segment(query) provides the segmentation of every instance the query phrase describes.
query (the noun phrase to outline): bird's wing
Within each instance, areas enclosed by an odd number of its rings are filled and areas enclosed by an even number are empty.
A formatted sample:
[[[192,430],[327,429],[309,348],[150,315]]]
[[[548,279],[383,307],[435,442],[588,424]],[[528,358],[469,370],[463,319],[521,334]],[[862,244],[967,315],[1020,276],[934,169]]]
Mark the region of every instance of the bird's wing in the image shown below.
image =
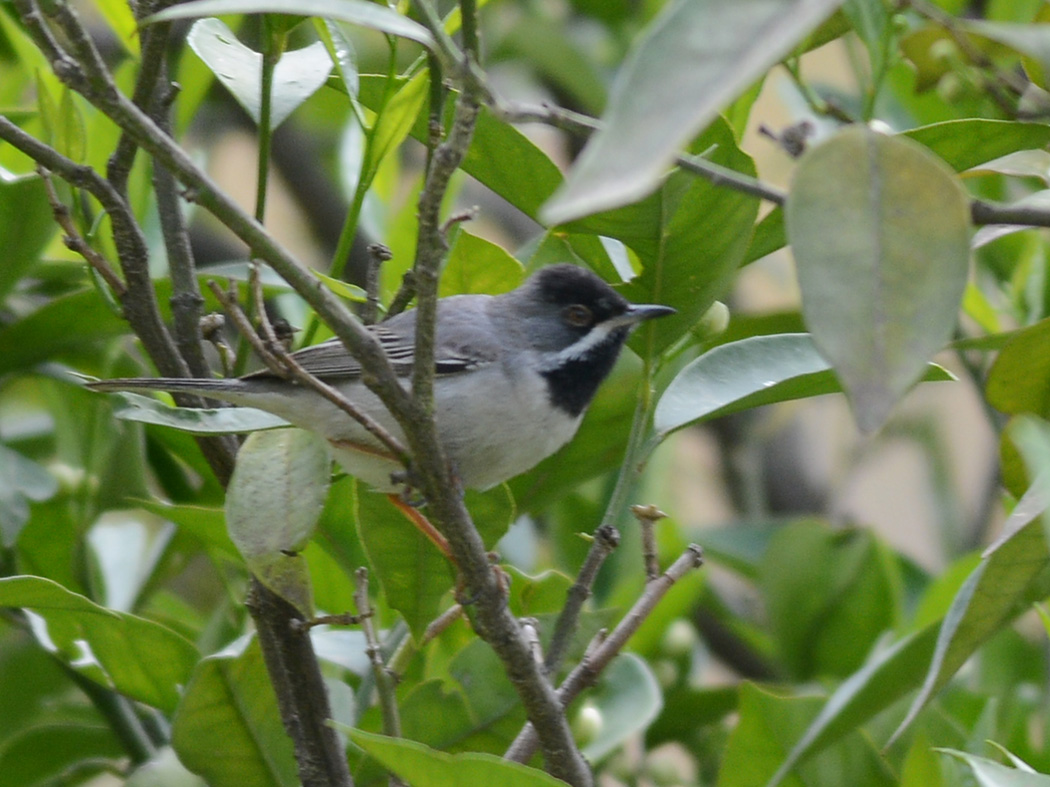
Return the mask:
[[[439,302],[439,320],[441,327],[436,338],[435,355],[435,368],[438,375],[451,374],[472,370],[499,358],[499,344],[489,333],[483,314],[474,308],[472,303],[447,304]],[[347,351],[337,338],[298,350],[292,356],[305,370],[322,379],[342,379],[359,377],[361,370],[360,364]],[[415,311],[398,316],[387,322],[367,327],[380,344],[397,374],[402,376],[410,374],[414,362]],[[253,377],[271,376],[266,370],[248,376]]]

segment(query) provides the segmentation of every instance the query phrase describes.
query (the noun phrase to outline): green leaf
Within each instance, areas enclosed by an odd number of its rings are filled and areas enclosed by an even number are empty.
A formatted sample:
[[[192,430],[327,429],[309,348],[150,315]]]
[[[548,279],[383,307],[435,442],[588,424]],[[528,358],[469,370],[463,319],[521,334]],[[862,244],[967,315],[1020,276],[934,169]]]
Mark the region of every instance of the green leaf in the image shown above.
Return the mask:
[[[228,533],[254,575],[268,587],[308,616],[312,614],[309,579],[304,559],[299,554],[311,537],[322,512],[328,490],[331,463],[327,442],[314,433],[299,429],[286,429],[269,432],[253,432],[246,440],[238,452],[236,465],[228,488],[225,507]]]
[[[1001,174],[1014,177],[1029,177],[1040,178],[1045,186],[1050,180],[1050,152],[1040,149],[1027,149],[1009,153],[978,165],[970,169],[967,173],[976,175],[991,174]]]
[[[450,755],[415,742],[347,728],[347,733],[353,742],[379,761],[385,767],[415,787],[452,787],[469,784],[479,785],[490,784],[502,787],[564,787],[564,782],[534,768],[504,760],[496,755],[480,753]]]
[[[35,175],[15,177],[0,168],[0,238],[4,238],[4,263],[0,267],[0,302],[37,261],[57,229],[47,197],[43,180]]]
[[[139,52],[139,43],[138,24],[130,5],[122,0],[95,0],[95,5],[107,22],[117,41],[134,57],[138,60]]]
[[[558,166],[526,136],[511,125],[496,118],[488,108],[481,107],[470,146],[460,168],[530,217],[536,219],[541,205],[551,196],[563,179]],[[363,105],[377,111],[384,101],[386,78],[372,75],[362,75],[360,99]],[[412,138],[425,143],[429,134],[426,114],[420,114],[411,130]],[[446,128],[453,118],[454,104],[450,96],[446,103]]]
[[[911,739],[909,748],[901,768],[900,787],[947,787],[939,759],[933,749],[928,735],[921,731]]]
[[[1040,123],[1009,121],[980,118],[967,118],[936,123],[906,131],[902,134],[926,146],[939,156],[956,172],[960,172],[1016,151],[1041,148],[1050,143],[1050,126]]]
[[[196,21],[187,37],[187,43],[229,91],[258,126],[261,117],[262,54],[247,47],[238,40],[232,30],[219,19],[209,18]],[[332,68],[332,60],[323,44],[317,41],[306,48],[284,52],[274,68],[271,96],[271,129],[277,127],[299,106],[325,83]],[[180,5],[173,11],[187,6]]]
[[[782,528],[773,536],[759,569],[759,585],[765,598],[770,629],[777,643],[782,663],[792,676],[802,680],[829,675],[847,676],[858,669],[879,635],[893,625],[899,614],[898,581],[880,543],[868,532],[859,530],[835,532],[822,523],[802,522]]]
[[[484,731],[484,726],[475,722],[462,694],[456,691],[447,691],[443,680],[432,679],[415,686],[399,703],[403,734],[407,738],[441,750],[468,750],[468,743],[473,736]],[[436,718],[440,718],[441,724],[433,723]]]
[[[22,730],[4,742],[0,750],[0,770],[5,785],[47,785],[70,784],[69,775],[73,773],[82,778],[88,775],[107,770],[107,766],[119,761],[126,753],[111,730],[102,724],[78,722],[37,723]]]
[[[765,784],[785,757],[792,743],[812,720],[821,705],[820,698],[811,696],[795,697],[777,696],[751,684],[744,684],[740,689],[739,720],[730,736],[718,778],[718,787],[753,787]],[[896,786],[896,781],[867,737],[856,733],[840,741],[835,748],[824,752],[799,766],[796,773],[790,775],[785,783],[792,786],[854,784]]]
[[[367,150],[368,158],[363,169],[365,183],[370,183],[375,176],[384,158],[401,144],[409,134],[416,123],[428,94],[429,85],[428,72],[422,71],[400,87],[383,107],[376,121]]]
[[[17,576],[0,579],[0,606],[19,607],[35,612],[43,621],[40,636],[46,635],[42,642],[62,660],[91,679],[113,688],[129,697],[167,712],[173,711],[179,698],[179,688],[186,683],[199,655],[191,643],[173,631],[153,621],[102,607],[50,580],[39,577]],[[90,647],[90,654],[82,647],[82,640]]]
[[[909,139],[888,137],[859,126],[849,128],[807,153],[799,163],[785,209],[787,230],[796,261],[806,322],[818,347],[831,362],[849,398],[859,428],[872,432],[884,423],[895,403],[921,378],[929,358],[947,343],[956,323],[969,269],[969,199],[952,172]]]
[[[551,223],[562,223],[640,199],[657,187],[682,145],[711,122],[722,108],[748,87],[834,10],[839,0],[752,0],[746,4],[731,0],[681,0],[668,4],[637,41],[614,82],[603,126],[589,141],[564,186],[544,208],[543,217]]]
[[[41,502],[54,496],[58,490],[57,480],[41,466],[0,443],[0,545],[8,549],[14,547],[18,535],[30,516],[29,501]]]
[[[524,268],[518,261],[500,246],[461,229],[456,235],[444,266],[439,284],[439,297],[463,294],[501,294],[511,291],[521,284],[524,278]]]
[[[645,661],[636,655],[624,652],[614,660],[604,672],[597,687],[589,696],[589,700],[601,714],[602,724],[597,736],[583,747],[581,752],[588,761],[597,762],[620,747],[629,737],[645,731],[658,716],[663,706],[662,693],[654,675]]]
[[[477,728],[469,744],[476,750],[502,753],[517,734],[526,719],[518,694],[508,678],[504,666],[490,646],[476,637],[459,651],[448,665],[448,675],[462,694]]]
[[[355,517],[359,536],[389,605],[401,613],[417,641],[431,621],[439,614],[441,598],[452,588],[453,581],[448,563],[437,547],[382,495],[365,490],[357,484]]]
[[[749,245],[741,264],[746,265],[779,250],[787,245],[787,240],[782,206],[776,206],[759,221],[755,228]]]
[[[215,549],[226,558],[240,560],[240,554],[230,538],[225,523],[225,515],[222,508],[185,504],[175,505],[157,500],[142,500],[136,502],[144,509],[175,524],[180,530],[191,535],[207,545]]]
[[[256,787],[295,787],[299,782],[291,742],[281,723],[275,697],[258,644],[254,639],[242,654],[214,656],[201,661],[193,672],[172,723],[172,744],[180,760],[189,770],[200,775],[213,787],[233,787],[238,784]]]
[[[561,103],[576,107],[587,114],[598,114],[603,110],[606,100],[606,81],[599,72],[592,58],[588,57],[570,33],[571,27],[553,15],[537,13],[534,8],[531,13],[523,13],[500,39],[499,48],[490,56],[497,62],[508,57],[525,61],[543,79],[543,83],[556,89],[559,96],[564,96]]]
[[[970,769],[979,787],[1050,787],[1050,776],[1015,768],[1010,768],[992,760],[964,752],[950,749],[937,749],[937,751],[963,761]]]
[[[989,404],[1008,415],[1031,413],[1050,418],[1050,317],[1023,329],[1009,339],[991,366],[986,383],[986,394]]]
[[[1039,485],[1033,485],[1017,504],[1014,511],[1004,524],[1001,535],[985,551],[981,560],[960,589],[941,625],[935,652],[921,690],[894,735],[893,740],[899,737],[936,693],[940,690],[981,644],[1008,624],[1030,604],[1046,596],[1045,568],[1050,565],[1043,525],[1038,519],[1048,503]]]
[[[572,584],[572,580],[564,574],[553,570],[547,570],[536,576],[530,576],[510,565],[503,568],[511,578],[508,605],[517,616],[522,617],[559,613],[565,604],[566,597]]]
[[[808,334],[779,334],[753,337],[715,347],[683,368],[667,387],[657,405],[653,426],[662,436],[690,424],[773,403],[841,392],[841,387],[830,366],[819,352]],[[929,364],[926,380],[951,380],[955,377],[941,367]]]
[[[475,490],[466,490],[464,501],[476,528],[487,549],[494,549],[501,538],[506,534],[517,515],[515,500],[507,484],[503,483],[483,492]]]
[[[868,52],[870,64],[870,72],[873,78],[883,77],[890,48],[887,43],[891,22],[889,11],[881,0],[845,0],[842,5],[842,11],[849,20],[853,29],[860,38]],[[877,91],[878,85],[865,85],[865,90]]]
[[[530,217],[538,220],[540,208],[563,181],[562,173],[549,157],[527,137],[515,128],[495,118],[487,108],[483,108],[479,115],[470,147],[461,165],[462,169]]]
[[[319,17],[351,23],[415,41],[430,48],[433,42],[429,32],[421,25],[387,7],[362,0],[196,0],[168,8],[143,20],[143,24],[180,19],[215,16],[227,14],[249,14],[272,13]]]
[[[654,357],[691,329],[717,298],[726,292],[743,257],[759,205],[755,198],[717,186],[709,181],[678,170],[655,194],[636,204],[584,218],[565,227],[568,231],[589,233],[619,239],[636,253],[643,268],[642,273],[620,289],[624,296],[636,303],[657,303],[675,307],[677,314],[643,325],[630,340],[631,347],[642,357]],[[752,176],[755,172],[753,161],[737,147],[733,133],[726,122],[718,118],[692,145],[693,151],[708,151],[707,160]]]
[[[1015,508],[1012,514],[1017,513],[1018,509],[1027,510],[1021,505],[1045,509],[1050,503],[1050,425],[1044,420],[1026,416],[1013,420],[1009,425],[1005,436],[1011,439],[1023,457],[1029,478],[1033,479],[1032,484]],[[1042,516],[1044,531],[1050,544],[1050,518]]]
[[[23,318],[6,326],[0,327],[0,377],[15,371],[23,371],[68,352],[74,352],[108,339],[128,333],[127,324],[113,313],[94,290],[87,290],[55,298]]]
[[[909,692],[920,684],[927,669],[937,640],[938,624],[933,624],[902,639],[887,648],[877,649],[864,666],[840,684],[798,741],[768,783],[766,787],[777,787],[797,765],[854,730]]]
[[[55,147],[69,158],[78,163],[84,163],[87,155],[87,132],[83,115],[76,103],[73,92],[68,89],[63,89],[58,111]]]
[[[646,737],[646,743],[651,749],[665,742],[687,740],[689,735],[704,735],[704,728],[717,723],[735,711],[738,705],[738,689],[736,685],[697,688],[690,685],[677,686],[666,694],[664,710],[649,728]]]
[[[1030,24],[977,20],[959,19],[959,25],[962,29],[999,43],[1033,58],[1038,64],[1044,75],[1050,75],[1050,24]]]
[[[114,410],[115,417],[124,420],[173,428],[193,434],[206,435],[236,434],[289,427],[288,422],[275,415],[254,408],[242,407],[210,408],[186,408],[170,406],[154,398],[128,392],[114,392],[113,396],[118,403]]]

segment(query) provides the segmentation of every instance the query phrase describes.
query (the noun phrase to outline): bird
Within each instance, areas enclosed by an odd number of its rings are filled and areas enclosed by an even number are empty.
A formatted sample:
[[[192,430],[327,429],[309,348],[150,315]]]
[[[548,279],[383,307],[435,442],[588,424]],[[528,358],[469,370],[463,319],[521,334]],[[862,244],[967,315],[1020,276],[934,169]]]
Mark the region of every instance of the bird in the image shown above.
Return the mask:
[[[631,303],[596,274],[580,266],[562,263],[540,268],[515,290],[499,295],[470,294],[445,297],[438,300],[435,336],[434,416],[439,440],[463,488],[485,490],[528,470],[572,440],[601,382],[609,375],[630,332],[641,322],[675,313],[673,307]],[[265,369],[237,378],[131,378],[94,381],[87,387],[102,392],[145,390],[190,393],[236,405],[253,407],[278,415],[291,424],[321,435],[331,444],[333,457],[348,473],[380,492],[392,493],[404,486],[404,469],[386,448],[343,410],[314,391]],[[302,368],[339,390],[342,395],[403,443],[403,431],[378,398],[363,384],[361,366],[336,338],[291,353]],[[414,359],[416,311],[410,310],[367,328],[379,343],[402,384],[409,389]]]

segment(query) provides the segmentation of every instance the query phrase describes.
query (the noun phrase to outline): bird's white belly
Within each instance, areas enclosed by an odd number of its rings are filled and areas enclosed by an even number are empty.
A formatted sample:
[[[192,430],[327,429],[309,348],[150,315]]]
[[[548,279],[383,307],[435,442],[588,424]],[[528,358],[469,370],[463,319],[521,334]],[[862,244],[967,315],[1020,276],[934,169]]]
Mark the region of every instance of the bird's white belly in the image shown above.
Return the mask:
[[[435,388],[435,414],[439,438],[465,488],[487,489],[529,469],[571,440],[582,419],[550,406],[544,381],[539,376],[520,378],[511,386],[503,371],[495,365],[462,375],[443,377]],[[334,459],[349,473],[380,491],[395,491],[400,485],[391,482],[391,475],[402,469],[397,462],[383,457],[383,447],[352,418],[326,400],[303,391],[292,403],[287,396],[271,394],[254,394],[250,403],[275,413],[298,426],[326,436],[332,446]],[[369,413],[402,443],[404,433],[375,396],[357,381],[343,387],[343,392],[357,407]]]
[[[544,381],[538,377],[517,380],[515,386],[508,386],[502,372],[493,367],[461,377],[443,379],[435,404],[439,436],[464,485],[470,488],[487,489],[528,470],[559,449],[573,437],[581,420],[550,406]],[[467,409],[462,404],[468,390],[473,405]]]

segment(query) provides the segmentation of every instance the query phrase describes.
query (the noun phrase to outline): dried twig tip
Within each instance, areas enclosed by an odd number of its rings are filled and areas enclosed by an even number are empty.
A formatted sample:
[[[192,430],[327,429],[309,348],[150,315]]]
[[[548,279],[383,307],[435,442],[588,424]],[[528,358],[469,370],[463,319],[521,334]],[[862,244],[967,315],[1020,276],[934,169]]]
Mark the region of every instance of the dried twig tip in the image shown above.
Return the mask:
[[[647,505],[632,505],[630,508],[631,513],[640,521],[650,522],[655,522],[668,517],[668,515],[662,511],[655,505],[649,504]]]

